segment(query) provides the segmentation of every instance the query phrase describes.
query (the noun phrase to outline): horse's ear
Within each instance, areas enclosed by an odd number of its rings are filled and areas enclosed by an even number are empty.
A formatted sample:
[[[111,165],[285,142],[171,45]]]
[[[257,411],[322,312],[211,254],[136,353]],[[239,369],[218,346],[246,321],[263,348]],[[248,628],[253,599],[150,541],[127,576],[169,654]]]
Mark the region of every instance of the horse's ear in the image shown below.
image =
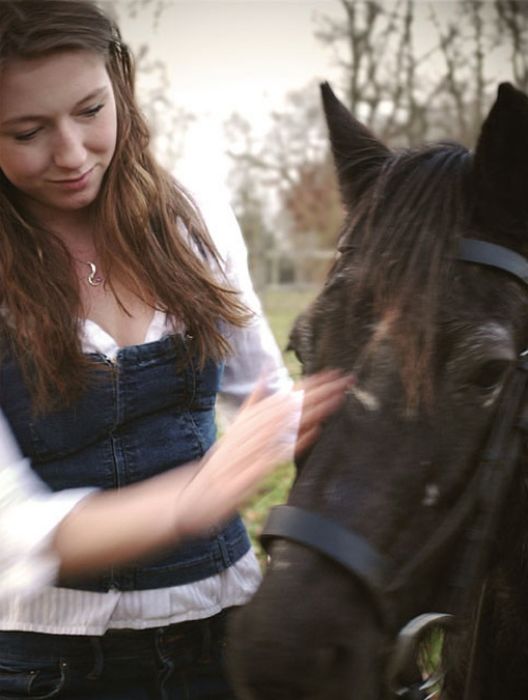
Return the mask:
[[[499,85],[497,98],[483,124],[475,152],[474,163],[477,197],[477,209],[482,221],[495,225],[500,224],[502,229],[508,227],[515,229],[521,228],[526,236],[525,228],[528,223],[528,96],[508,83],[503,83]]]
[[[373,135],[365,126],[355,119],[342,102],[336,97],[329,84],[325,82],[321,86],[322,99],[334,160],[336,165],[338,181],[343,201],[347,208],[353,207],[357,199],[377,175],[383,164],[390,155],[390,150]]]

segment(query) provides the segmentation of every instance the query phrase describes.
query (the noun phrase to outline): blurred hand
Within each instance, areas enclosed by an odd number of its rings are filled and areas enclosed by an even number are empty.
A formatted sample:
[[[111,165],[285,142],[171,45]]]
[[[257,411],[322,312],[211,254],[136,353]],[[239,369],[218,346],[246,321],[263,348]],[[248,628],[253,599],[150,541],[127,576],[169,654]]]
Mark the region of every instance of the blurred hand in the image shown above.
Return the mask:
[[[322,421],[340,406],[344,399],[346,389],[351,383],[350,377],[332,369],[304,379],[296,385],[294,390],[266,396],[265,386],[259,386],[246,402],[229,429],[207,454],[198,467],[189,469],[189,480],[180,493],[176,506],[179,530],[194,535],[204,531],[231,516],[254,491],[262,480],[280,464],[301,453],[318,437]]]
[[[304,390],[304,398],[301,417],[295,449],[295,456],[299,456],[305,450],[316,440],[320,433],[324,420],[337,410],[344,400],[346,390],[353,384],[353,378],[349,375],[344,375],[336,369],[319,373],[306,378],[301,381],[299,388]]]

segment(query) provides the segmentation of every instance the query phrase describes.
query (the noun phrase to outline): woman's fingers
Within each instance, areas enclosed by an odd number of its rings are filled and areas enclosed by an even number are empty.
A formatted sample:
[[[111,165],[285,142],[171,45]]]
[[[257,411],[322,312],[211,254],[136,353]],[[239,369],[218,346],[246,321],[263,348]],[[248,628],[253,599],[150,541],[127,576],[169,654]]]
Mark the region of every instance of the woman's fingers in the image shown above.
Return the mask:
[[[257,383],[255,387],[252,392],[244,402],[241,407],[241,410],[245,410],[244,409],[254,405],[269,395],[269,391],[265,378],[261,378]]]
[[[187,514],[190,531],[200,531],[221,521],[232,514],[253,493],[260,482],[280,464],[292,458],[294,453],[299,454],[313,443],[320,431],[321,424],[344,400],[345,391],[352,381],[335,370],[311,376],[299,383],[297,391],[281,392],[266,397],[265,384],[259,386],[246,403],[231,426],[204,459],[200,470],[193,474],[186,486],[179,505]]]
[[[321,425],[331,414],[337,410],[344,400],[346,390],[352,385],[354,379],[349,375],[344,375],[340,370],[326,370],[304,378],[296,386],[296,392],[284,395],[280,393],[259,400],[263,387],[259,386],[244,406],[233,426],[235,430],[229,437],[247,440],[246,449],[263,450],[275,454],[279,451],[284,461],[300,454],[315,441],[320,431]],[[267,420],[271,421],[271,433],[265,436],[262,431]],[[289,403],[290,397],[295,397],[295,405]],[[299,405],[302,397],[302,411]]]
[[[302,414],[299,426],[298,438],[294,454],[298,455],[314,442],[320,431],[321,424],[343,403],[346,391],[354,381],[350,375],[344,375],[337,371],[330,371],[311,376],[304,383],[304,397]]]
[[[319,436],[321,431],[320,425],[317,425],[307,430],[305,430],[299,434],[295,447],[295,452],[294,456],[296,457],[300,456],[303,452],[315,442]]]

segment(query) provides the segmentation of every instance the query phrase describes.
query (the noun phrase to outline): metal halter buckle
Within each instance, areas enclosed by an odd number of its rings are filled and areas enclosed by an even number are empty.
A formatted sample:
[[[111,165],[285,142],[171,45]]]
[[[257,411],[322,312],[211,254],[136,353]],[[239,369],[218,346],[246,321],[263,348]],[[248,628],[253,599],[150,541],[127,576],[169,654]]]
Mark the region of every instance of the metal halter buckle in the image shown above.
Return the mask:
[[[413,618],[400,630],[387,667],[387,683],[389,690],[393,692],[395,696],[404,700],[426,700],[435,694],[442,679],[443,674],[435,671],[431,676],[424,678],[417,662],[417,648],[425,633],[429,631],[434,627],[449,627],[453,621],[453,616],[445,613],[426,613]]]

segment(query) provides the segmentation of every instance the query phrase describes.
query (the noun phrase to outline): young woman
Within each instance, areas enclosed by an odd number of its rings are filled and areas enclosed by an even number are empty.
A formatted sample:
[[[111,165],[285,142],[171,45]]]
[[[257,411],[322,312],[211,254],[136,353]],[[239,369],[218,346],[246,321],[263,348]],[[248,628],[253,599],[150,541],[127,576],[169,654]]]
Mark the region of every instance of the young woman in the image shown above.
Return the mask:
[[[277,350],[249,282],[240,234],[232,217],[205,200],[201,212],[189,195],[157,164],[150,153],[148,131],[135,103],[133,64],[116,26],[91,0],[3,0],[0,9],[0,406],[7,422],[0,433],[6,463],[0,476],[11,495],[21,487],[33,492],[8,433],[12,431],[25,459],[51,491],[0,507],[0,535],[12,566],[5,586],[25,575],[39,586],[57,562],[62,566],[60,580],[30,598],[16,591],[0,600],[0,697],[54,697],[92,699],[233,698],[221,667],[224,628],[229,609],[244,603],[258,586],[259,572],[244,526],[233,510],[259,477],[286,455],[295,402]],[[346,381],[332,373],[307,383],[297,450],[310,443],[322,418],[339,403]],[[210,451],[215,436],[214,407],[217,390],[239,405],[265,370],[268,378],[262,393],[286,391],[258,402],[255,394],[226,436]]]

